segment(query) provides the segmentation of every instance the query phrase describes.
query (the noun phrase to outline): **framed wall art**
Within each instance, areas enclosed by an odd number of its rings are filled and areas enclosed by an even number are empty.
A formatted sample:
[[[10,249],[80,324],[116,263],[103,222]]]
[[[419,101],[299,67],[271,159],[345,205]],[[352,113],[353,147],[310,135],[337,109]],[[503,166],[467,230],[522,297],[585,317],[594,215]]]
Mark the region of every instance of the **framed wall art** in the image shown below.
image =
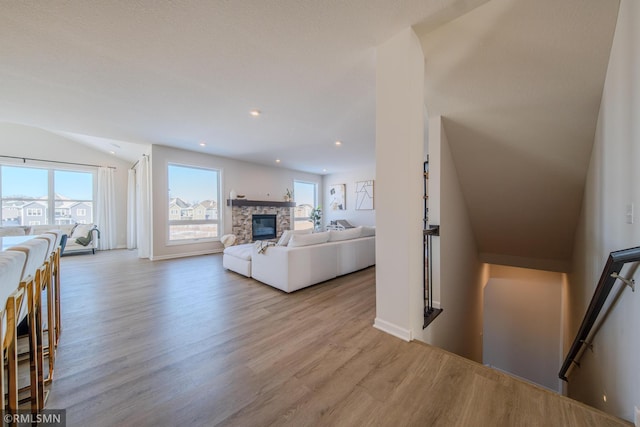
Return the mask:
[[[360,181],[356,182],[356,210],[374,210],[374,180],[369,180],[367,181]]]
[[[329,186],[329,203],[328,205],[331,210],[346,210],[346,184],[337,184]]]

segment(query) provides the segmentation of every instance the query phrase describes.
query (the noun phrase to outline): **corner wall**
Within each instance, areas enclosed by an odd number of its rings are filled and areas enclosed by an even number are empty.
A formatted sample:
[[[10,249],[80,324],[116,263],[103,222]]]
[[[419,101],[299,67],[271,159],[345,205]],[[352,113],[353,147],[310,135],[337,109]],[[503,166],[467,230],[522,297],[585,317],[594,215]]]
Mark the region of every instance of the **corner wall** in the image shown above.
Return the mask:
[[[434,300],[445,310],[416,338],[478,362],[482,362],[482,321],[483,287],[486,282],[486,269],[479,261],[477,248],[467,208],[458,179],[457,170],[450,149],[441,117],[429,118],[429,223],[435,225],[440,225],[440,237],[433,237],[433,272]]]
[[[640,4],[634,0],[622,0],[607,73],[591,160],[588,173],[580,221],[576,236],[574,255],[574,272],[570,275],[569,304],[570,335],[565,343],[565,354],[578,329],[594,290],[609,252],[640,245],[640,171],[638,167],[640,159],[640,30],[637,24],[640,20]],[[638,355],[640,351],[640,292],[633,293],[617,284],[612,293],[622,292],[620,297],[595,337],[593,351],[586,351],[580,360],[581,367],[570,372],[568,388],[569,396],[632,422],[634,405],[640,406],[640,372]],[[627,205],[635,204],[634,224],[627,224]],[[628,265],[621,275],[628,271]],[[640,279],[636,273],[636,282]]]

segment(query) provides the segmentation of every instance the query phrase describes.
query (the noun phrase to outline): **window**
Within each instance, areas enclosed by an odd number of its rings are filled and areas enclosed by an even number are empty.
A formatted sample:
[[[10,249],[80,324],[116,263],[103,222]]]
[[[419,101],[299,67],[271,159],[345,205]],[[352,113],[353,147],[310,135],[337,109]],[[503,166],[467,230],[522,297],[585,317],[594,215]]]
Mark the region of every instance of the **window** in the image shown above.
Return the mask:
[[[85,210],[84,221],[93,223],[94,183],[94,172],[88,172],[60,170],[41,168],[4,165],[0,165],[0,196],[2,204],[2,226],[38,225],[43,224],[66,224],[78,222],[74,217],[75,212],[72,208],[80,203]]]
[[[218,208],[220,204],[220,171],[213,169],[208,169],[172,164],[168,164],[168,173],[169,202],[168,211],[168,237],[170,242],[182,242],[205,239],[212,240],[219,238],[222,227],[219,220]]]
[[[313,228],[313,224],[309,219],[311,212],[317,205],[317,184],[308,182],[298,181],[294,181],[294,199],[297,205],[294,211],[294,230]]]
[[[68,224],[81,223],[86,224],[94,222],[93,213],[93,173],[73,171],[66,171],[56,170],[54,174],[55,193],[55,208],[64,214],[55,217],[55,224]]]

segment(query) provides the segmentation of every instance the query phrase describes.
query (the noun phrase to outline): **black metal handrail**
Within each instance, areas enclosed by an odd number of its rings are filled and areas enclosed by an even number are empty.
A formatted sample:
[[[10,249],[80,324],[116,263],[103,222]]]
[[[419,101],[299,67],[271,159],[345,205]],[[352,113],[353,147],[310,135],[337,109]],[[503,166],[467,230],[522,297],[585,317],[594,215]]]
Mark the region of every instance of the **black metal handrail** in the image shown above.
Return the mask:
[[[572,363],[577,363],[575,360],[583,345],[587,343],[587,339],[616,281],[619,277],[618,274],[626,263],[640,261],[640,247],[635,247],[610,253],[595,291],[584,317],[578,332],[565,359],[558,375],[561,380],[568,381],[566,374]]]

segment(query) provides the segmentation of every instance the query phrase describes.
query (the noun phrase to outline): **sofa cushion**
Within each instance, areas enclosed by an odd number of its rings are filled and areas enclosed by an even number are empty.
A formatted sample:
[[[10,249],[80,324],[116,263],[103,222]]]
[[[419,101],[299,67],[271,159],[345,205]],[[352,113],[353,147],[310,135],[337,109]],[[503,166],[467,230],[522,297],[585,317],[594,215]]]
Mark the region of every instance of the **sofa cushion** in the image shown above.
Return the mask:
[[[361,237],[368,237],[375,236],[375,230],[376,230],[375,226],[362,226],[361,228],[362,230]]]
[[[252,250],[253,244],[249,243],[240,245],[232,246],[225,248],[223,252],[226,255],[228,255],[245,260],[250,261],[252,257]]]
[[[279,246],[287,246],[291,238],[294,234],[297,235],[307,235],[312,233],[313,229],[309,228],[310,229],[296,230],[285,230],[278,241],[276,245]]]
[[[11,226],[7,226],[9,227],[4,227],[0,229],[0,236],[22,236],[26,234],[24,229],[23,227]]]
[[[330,231],[325,231],[327,232],[322,232],[303,235],[298,234],[294,234],[291,238],[288,244],[288,247],[298,247],[314,245],[328,242],[330,235]]]
[[[336,241],[340,241],[353,239],[361,237],[362,227],[353,228],[342,230],[329,230],[330,236],[329,241],[331,242]]]

